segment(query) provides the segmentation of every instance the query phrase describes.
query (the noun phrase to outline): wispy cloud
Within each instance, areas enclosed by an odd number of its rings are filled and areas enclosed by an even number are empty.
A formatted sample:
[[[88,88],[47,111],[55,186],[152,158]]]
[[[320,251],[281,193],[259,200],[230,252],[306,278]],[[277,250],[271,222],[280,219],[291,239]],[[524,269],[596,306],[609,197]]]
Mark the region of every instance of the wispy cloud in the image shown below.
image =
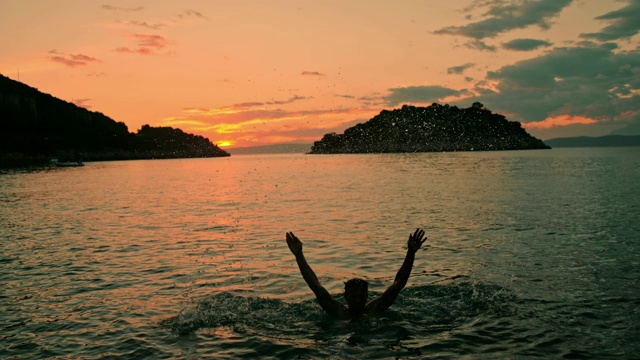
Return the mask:
[[[153,55],[158,54],[158,50],[160,50],[173,44],[171,41],[164,37],[159,35],[135,34],[130,34],[126,36],[134,39],[136,43],[136,47],[120,47],[114,50],[120,53],[131,53],[145,55]]]
[[[159,35],[134,34],[129,35],[135,39],[136,39],[138,47],[143,47],[161,49],[171,44],[171,42],[165,38]]]
[[[464,46],[470,49],[482,51],[494,52],[497,50],[496,46],[486,44],[486,42],[479,40],[475,39],[477,40],[472,40],[465,43]]]
[[[245,102],[241,103],[237,103],[230,106],[231,109],[246,109],[250,108],[261,107],[265,106],[265,103],[261,102]]]
[[[355,99],[356,97],[352,95],[341,94],[337,94],[334,96],[346,99]]]
[[[142,27],[150,29],[157,30],[169,26],[165,23],[161,23],[161,22],[156,23],[144,21],[132,20],[134,21],[129,21],[124,24],[132,26]]]
[[[430,103],[439,101],[441,99],[452,96],[460,96],[465,92],[441,86],[433,85],[428,86],[413,86],[394,88],[389,89],[389,94],[383,97],[383,98],[388,106],[395,106],[402,103]]]
[[[176,15],[179,19],[190,18],[188,17],[204,19],[208,19],[205,15],[198,11],[190,9],[188,9]]]
[[[516,39],[506,42],[502,44],[502,48],[509,50],[518,51],[529,51],[534,50],[541,47],[548,47],[552,45],[550,42],[544,40],[524,38],[522,39]]]
[[[274,100],[262,102],[246,102],[233,104],[229,108],[234,110],[241,109],[245,109],[263,107],[268,107],[274,105],[283,105],[292,103],[297,101],[311,99],[308,97],[306,97],[295,95],[289,99],[281,100]]]
[[[465,64],[448,68],[447,70],[447,74],[463,74],[465,70],[466,70],[474,66],[474,63],[467,63]]]
[[[538,0],[534,1],[522,0],[511,1],[495,0],[482,0],[476,1],[471,9],[478,7],[488,7],[488,9],[484,14],[487,18],[479,21],[470,23],[462,26],[450,26],[435,31],[435,34],[439,34],[458,35],[479,40],[487,38],[492,38],[502,33],[517,29],[522,29],[532,25],[536,25],[543,29],[549,29],[551,26],[551,19],[555,17],[567,6],[571,3],[571,0]]]
[[[69,67],[76,67],[85,66],[90,63],[101,62],[99,59],[87,55],[81,54],[68,54],[59,52],[55,50],[51,50],[48,57],[51,61],[63,64]]]
[[[152,55],[156,54],[150,49],[144,48],[135,48],[123,47],[119,47],[115,49],[116,52],[121,53],[126,53],[144,55]]]
[[[317,71],[303,71],[301,74],[301,75],[306,76],[324,76],[326,75],[322,73]]]
[[[361,96],[357,98],[358,102],[362,104],[363,106],[368,107],[375,107],[377,108],[389,106],[388,101],[378,92],[376,92],[369,95]]]
[[[608,41],[629,38],[639,33],[640,31],[640,1],[636,0],[629,0],[627,6],[595,18],[598,20],[602,20],[611,23],[599,32],[581,34],[581,37],[589,39],[593,39],[601,41]]]
[[[190,19],[208,20],[208,18],[202,13],[196,10],[188,9],[174,15],[167,19],[152,21],[143,19],[131,20],[118,20],[117,23],[131,27],[140,27],[153,30],[158,30],[172,26]],[[103,5],[103,9],[114,11],[125,11],[129,12],[142,10],[144,7],[128,8],[117,7],[108,5]]]
[[[289,104],[297,101],[311,99],[310,97],[306,97],[297,95],[285,100],[273,100],[266,103],[268,105],[280,105]]]
[[[138,7],[122,7],[105,4],[106,5],[102,5],[102,9],[110,11],[127,12],[131,12],[140,11],[144,9],[145,8],[140,6]]]

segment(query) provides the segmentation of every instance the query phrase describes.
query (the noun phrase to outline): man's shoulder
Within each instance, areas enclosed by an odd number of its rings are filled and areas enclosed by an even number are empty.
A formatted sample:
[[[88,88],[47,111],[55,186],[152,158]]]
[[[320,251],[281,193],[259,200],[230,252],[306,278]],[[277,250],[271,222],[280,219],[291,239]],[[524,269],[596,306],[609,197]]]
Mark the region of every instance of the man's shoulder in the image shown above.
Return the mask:
[[[334,314],[332,314],[342,320],[351,320],[352,316],[350,312],[346,306],[338,301],[334,299]]]

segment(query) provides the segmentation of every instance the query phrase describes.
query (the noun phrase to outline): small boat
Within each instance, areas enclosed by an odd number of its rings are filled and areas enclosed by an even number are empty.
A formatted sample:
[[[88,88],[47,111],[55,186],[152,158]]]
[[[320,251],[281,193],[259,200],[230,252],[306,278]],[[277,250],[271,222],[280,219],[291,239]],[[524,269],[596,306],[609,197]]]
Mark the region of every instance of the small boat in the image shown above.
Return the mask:
[[[56,163],[56,166],[61,167],[81,167],[85,165],[80,161],[76,161],[78,162],[60,162]]]
[[[55,158],[51,160],[51,164],[60,167],[81,167],[85,165],[80,161],[79,161],[71,162],[73,161],[59,162],[57,158],[56,160]]]

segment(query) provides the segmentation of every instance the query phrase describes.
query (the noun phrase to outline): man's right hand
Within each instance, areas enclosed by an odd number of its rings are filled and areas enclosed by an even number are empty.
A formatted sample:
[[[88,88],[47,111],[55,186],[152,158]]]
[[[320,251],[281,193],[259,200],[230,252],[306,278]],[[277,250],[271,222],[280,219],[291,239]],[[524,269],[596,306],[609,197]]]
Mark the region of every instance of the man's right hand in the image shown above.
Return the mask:
[[[302,254],[302,243],[292,232],[288,232],[287,234],[286,232],[286,240],[289,248],[292,253],[297,256],[297,255]]]
[[[408,244],[408,249],[413,252],[415,253],[427,239],[427,238],[422,239],[425,233],[424,230],[420,229],[415,229],[417,230],[413,234],[409,236]]]

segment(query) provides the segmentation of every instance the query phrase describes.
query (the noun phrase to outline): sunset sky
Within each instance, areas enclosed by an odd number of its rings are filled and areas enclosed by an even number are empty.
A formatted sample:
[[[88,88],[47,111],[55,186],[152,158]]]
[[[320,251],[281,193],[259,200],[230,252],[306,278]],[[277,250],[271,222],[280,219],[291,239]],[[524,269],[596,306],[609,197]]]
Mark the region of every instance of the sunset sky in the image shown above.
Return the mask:
[[[144,0],[98,2],[81,0],[0,0],[0,73],[52,95],[125,123],[133,133],[144,124],[174,127],[206,137],[220,146],[249,146],[288,142],[313,143],[329,132],[340,132],[383,111],[407,104],[426,106],[436,102],[468,107],[476,101],[514,121],[520,121],[531,134],[544,140],[554,137],[640,133],[640,0],[579,0],[331,1],[281,0],[268,1],[212,0],[156,1]]]

